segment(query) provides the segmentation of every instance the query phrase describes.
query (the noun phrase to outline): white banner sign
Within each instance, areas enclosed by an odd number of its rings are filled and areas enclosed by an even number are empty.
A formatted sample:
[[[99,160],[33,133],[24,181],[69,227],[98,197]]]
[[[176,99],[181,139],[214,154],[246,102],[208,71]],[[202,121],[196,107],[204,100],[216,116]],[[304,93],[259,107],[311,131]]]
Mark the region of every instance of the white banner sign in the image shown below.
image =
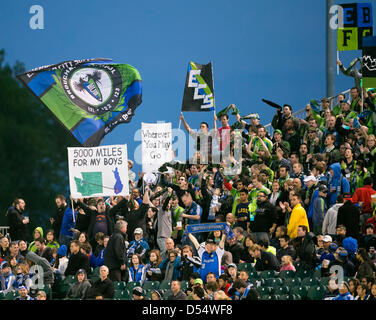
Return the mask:
[[[72,197],[77,198],[124,195],[129,195],[128,166],[127,145],[108,145],[110,146],[89,147],[68,148],[68,159],[70,187]]]
[[[172,130],[171,123],[142,123],[141,133],[142,137],[142,171],[145,173],[154,172],[158,172],[159,167],[165,163],[172,160]]]

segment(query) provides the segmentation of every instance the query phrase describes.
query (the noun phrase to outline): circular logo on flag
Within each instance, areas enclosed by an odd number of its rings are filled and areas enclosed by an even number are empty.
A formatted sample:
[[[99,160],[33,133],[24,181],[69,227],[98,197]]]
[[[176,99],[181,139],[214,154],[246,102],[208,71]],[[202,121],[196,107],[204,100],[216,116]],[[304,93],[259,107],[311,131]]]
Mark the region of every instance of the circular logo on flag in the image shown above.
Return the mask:
[[[113,110],[118,104],[120,97],[122,85],[122,79],[119,71],[116,67],[109,65],[104,66],[83,66],[67,69],[63,69],[61,76],[62,85],[65,92],[69,98],[73,103],[91,114],[99,115]]]

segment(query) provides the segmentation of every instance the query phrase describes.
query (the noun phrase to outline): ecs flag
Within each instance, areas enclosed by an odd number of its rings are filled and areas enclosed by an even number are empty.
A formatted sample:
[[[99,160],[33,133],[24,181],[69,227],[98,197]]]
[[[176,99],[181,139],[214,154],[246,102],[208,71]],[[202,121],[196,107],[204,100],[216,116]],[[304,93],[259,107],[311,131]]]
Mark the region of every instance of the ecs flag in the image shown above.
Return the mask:
[[[205,65],[197,64],[199,63],[190,62],[188,66],[182,105],[182,111],[200,112],[201,111],[210,111],[215,109],[214,92],[212,64],[211,62]]]

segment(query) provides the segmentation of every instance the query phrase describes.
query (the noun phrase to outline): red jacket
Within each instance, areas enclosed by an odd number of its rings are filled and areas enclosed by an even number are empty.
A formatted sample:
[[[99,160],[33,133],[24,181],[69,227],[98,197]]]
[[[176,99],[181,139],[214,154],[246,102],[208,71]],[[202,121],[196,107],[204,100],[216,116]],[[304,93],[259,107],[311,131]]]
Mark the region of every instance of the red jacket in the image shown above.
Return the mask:
[[[374,189],[372,189],[371,185],[366,185],[361,188],[356,189],[352,197],[352,201],[355,205],[355,203],[363,202],[362,210],[361,213],[372,213],[371,199],[371,195],[375,194],[376,192]]]

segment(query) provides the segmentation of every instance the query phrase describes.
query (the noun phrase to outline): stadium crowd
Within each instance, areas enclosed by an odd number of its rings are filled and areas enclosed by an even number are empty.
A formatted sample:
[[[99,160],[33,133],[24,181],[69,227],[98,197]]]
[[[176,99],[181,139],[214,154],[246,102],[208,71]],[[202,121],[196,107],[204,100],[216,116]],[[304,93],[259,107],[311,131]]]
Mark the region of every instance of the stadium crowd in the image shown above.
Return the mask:
[[[130,196],[102,198],[67,199],[62,195],[56,195],[56,213],[50,218],[50,229],[36,228],[30,238],[27,232],[28,218],[23,215],[27,203],[18,197],[6,212],[10,235],[2,235],[0,241],[0,290],[3,299],[119,299],[186,300],[293,299],[376,300],[375,264],[376,226],[374,211],[376,202],[376,142],[375,91],[353,87],[349,96],[340,94],[336,105],[331,109],[329,98],[323,98],[320,103],[313,100],[305,107],[306,119],[295,118],[291,105],[277,106],[272,125],[274,131],[271,137],[260,121],[259,115],[254,113],[242,117],[238,108],[232,104],[214,116],[215,127],[211,131],[206,121],[200,124],[200,135],[180,116],[185,129],[197,140],[196,152],[186,164],[174,161],[163,165],[154,184],[145,184],[142,173],[135,174],[132,170],[133,162],[129,160]],[[230,228],[198,233],[185,233],[187,226],[203,223],[226,223]],[[230,145],[230,154],[218,164],[211,162],[214,140],[221,151]],[[238,136],[242,146],[241,159],[235,159],[234,142]],[[226,174],[226,169],[236,165],[240,168],[235,174]],[[229,124],[230,115],[234,117],[233,125]],[[206,153],[208,162],[201,155]]]

